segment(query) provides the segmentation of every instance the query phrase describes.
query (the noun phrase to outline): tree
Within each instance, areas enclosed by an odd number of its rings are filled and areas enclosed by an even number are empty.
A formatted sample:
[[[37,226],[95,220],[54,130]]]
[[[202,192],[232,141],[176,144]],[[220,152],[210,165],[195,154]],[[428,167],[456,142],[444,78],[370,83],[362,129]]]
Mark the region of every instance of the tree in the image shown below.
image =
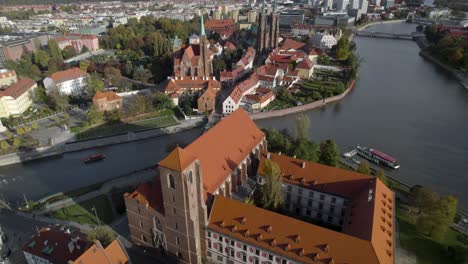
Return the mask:
[[[328,56],[325,54],[321,54],[323,55],[318,56],[317,61],[318,64],[324,65],[328,65],[330,64],[330,60]]]
[[[6,150],[10,147],[8,143],[6,142],[8,141],[2,140],[1,143],[1,148],[4,150]]]
[[[158,110],[171,109],[174,107],[174,104],[171,98],[161,92],[156,92],[152,94],[152,103],[154,108]]]
[[[89,232],[88,233],[88,240],[92,242],[96,241],[97,240],[101,243],[104,248],[108,246],[111,242],[115,240],[115,235],[111,229],[107,227],[99,226]]]
[[[18,127],[16,130],[16,133],[19,135],[23,135],[25,133],[23,128],[22,127]]]
[[[89,96],[93,97],[97,91],[103,91],[104,89],[104,83],[99,77],[97,73],[93,73],[89,78],[88,76],[87,83],[86,92]]]
[[[130,112],[134,114],[141,114],[149,112],[152,110],[152,103],[150,98],[142,95],[137,95],[135,98],[134,102],[130,105]]]
[[[77,52],[73,46],[67,46],[62,50],[63,58],[68,59],[73,57],[76,56]]]
[[[433,191],[432,189],[418,185],[414,185],[410,190],[410,196],[409,194],[410,201],[413,206],[418,208],[422,211],[427,211],[431,209],[429,208],[432,208],[439,198],[438,194]]]
[[[337,44],[333,48],[334,55],[337,60],[347,60],[350,53],[351,53],[349,47],[349,41],[347,36],[345,35],[342,37],[341,37]]]
[[[338,165],[339,161],[339,152],[337,148],[336,143],[332,140],[326,140],[320,144],[320,151],[319,162],[325,165],[335,167]]]
[[[292,144],[291,140],[285,133],[281,133],[277,130],[273,128],[274,129],[268,129],[264,130],[268,144],[269,150],[273,152],[288,152],[289,149],[292,148]]]
[[[83,45],[81,50],[80,53],[81,54],[88,52],[89,52],[89,50],[87,46]]]
[[[38,128],[38,122],[36,121],[35,120],[32,124],[32,129],[37,130]]]
[[[49,58],[49,54],[45,51],[41,49],[38,49],[34,54],[34,63],[37,65],[41,66],[42,69],[46,69],[48,65]]]
[[[116,109],[115,110],[109,111],[105,111],[104,114],[104,119],[108,122],[117,122],[121,120],[122,116],[122,114],[120,110]]]
[[[49,101],[49,106],[55,110],[61,110],[66,108],[69,104],[69,97],[61,94],[56,90],[52,90],[48,95],[49,98],[48,103]]]
[[[98,124],[103,122],[104,120],[104,114],[94,105],[92,105],[89,109],[87,113],[87,120],[90,126],[91,125]]]
[[[449,195],[441,198],[436,201],[432,206],[421,213],[417,220],[417,227],[420,232],[438,240],[442,239],[449,227],[453,222],[454,218],[456,214],[456,208],[459,201],[454,197]]]
[[[134,71],[133,76],[134,79],[140,81],[146,84],[151,77],[151,72],[147,69],[146,69],[141,66]]]
[[[7,130],[5,133],[8,139],[12,139],[13,137],[13,133],[11,131]]]
[[[264,166],[265,178],[265,182],[260,188],[260,198],[259,202],[260,206],[266,209],[274,211],[278,211],[283,208],[284,204],[283,196],[281,190],[281,172],[278,164],[273,161],[269,159],[265,159]]]
[[[370,169],[369,162],[368,162],[364,160],[365,161],[361,161],[356,171],[359,173],[367,175],[370,175],[371,171]]]
[[[121,80],[122,78],[120,70],[114,67],[106,67],[104,70],[104,75],[106,79],[106,80],[110,85],[114,85],[118,84]]]
[[[307,139],[308,137],[309,130],[310,126],[310,121],[309,117],[304,114],[298,114],[300,115],[296,116],[295,123],[295,128],[294,130],[296,139]]]
[[[64,60],[63,59],[62,53],[58,44],[54,39],[50,39],[48,42],[48,47],[50,55],[52,58],[60,60]]]
[[[14,138],[13,141],[13,146],[16,148],[20,147],[21,143],[20,139],[18,138]]]
[[[304,138],[299,138],[294,142],[293,153],[295,157],[300,159],[317,162],[318,158],[319,146],[313,142],[310,141]]]
[[[375,175],[376,178],[380,180],[387,186],[389,186],[389,181],[387,177],[386,177],[384,172],[383,170],[379,170]]]
[[[36,103],[47,104],[49,99],[46,94],[46,90],[45,89],[42,85],[38,85],[36,89],[34,91],[34,100]]]
[[[86,60],[83,60],[79,62],[79,67],[82,71],[87,72],[88,68],[90,65],[91,64],[90,61]]]

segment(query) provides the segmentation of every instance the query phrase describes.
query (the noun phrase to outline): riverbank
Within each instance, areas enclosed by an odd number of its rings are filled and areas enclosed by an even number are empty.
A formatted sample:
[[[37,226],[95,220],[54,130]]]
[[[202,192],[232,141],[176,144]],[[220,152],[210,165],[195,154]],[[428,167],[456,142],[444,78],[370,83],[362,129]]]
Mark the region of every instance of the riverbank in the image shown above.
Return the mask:
[[[52,157],[61,156],[66,153],[106,146],[127,143],[151,138],[158,137],[190,130],[194,128],[201,127],[205,124],[205,119],[193,119],[183,121],[179,125],[163,128],[150,129],[111,136],[79,141],[68,142],[63,145],[52,147],[42,147],[28,152],[16,153],[0,156],[0,166],[4,166]]]
[[[293,107],[285,109],[254,113],[250,114],[251,118],[254,120],[269,119],[267,118],[279,117],[291,114],[298,113],[310,110],[321,107],[330,103],[338,101],[342,99],[354,88],[355,84],[355,80],[353,80],[348,87],[342,94],[324,99],[324,100],[317,101],[307,104],[300,106]]]
[[[433,63],[439,66],[445,70],[453,75],[460,83],[464,88],[468,90],[468,73],[465,73],[455,69],[452,67],[444,63],[438,59],[434,57],[428,53],[422,50],[419,53],[421,56]]]
[[[362,25],[358,26],[357,29],[358,31],[362,31],[371,26],[376,25],[387,24],[402,23],[406,21],[403,19],[399,19],[401,20],[396,20],[378,21],[372,22]]]

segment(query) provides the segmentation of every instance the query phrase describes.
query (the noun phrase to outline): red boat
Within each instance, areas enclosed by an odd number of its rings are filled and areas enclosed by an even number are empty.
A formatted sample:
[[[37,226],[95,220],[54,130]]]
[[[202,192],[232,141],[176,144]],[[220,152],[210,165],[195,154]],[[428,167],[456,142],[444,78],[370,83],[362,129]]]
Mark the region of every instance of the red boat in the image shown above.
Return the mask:
[[[106,156],[102,154],[96,154],[89,156],[83,159],[83,162],[86,163],[96,162],[102,160],[106,158]]]

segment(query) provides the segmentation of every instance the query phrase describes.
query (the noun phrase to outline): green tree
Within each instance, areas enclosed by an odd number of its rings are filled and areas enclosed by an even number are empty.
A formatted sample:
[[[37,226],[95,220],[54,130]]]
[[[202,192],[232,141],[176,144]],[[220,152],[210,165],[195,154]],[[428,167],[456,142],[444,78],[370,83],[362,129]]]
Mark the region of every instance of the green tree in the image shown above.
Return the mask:
[[[417,220],[417,227],[420,232],[429,236],[435,239],[439,240],[443,238],[446,232],[452,223],[456,214],[456,209],[458,201],[455,197],[448,195],[450,196],[445,196],[437,200],[432,206],[421,213]]]
[[[88,232],[88,240],[92,242],[96,240],[100,241],[100,242],[104,248],[108,246],[109,244],[115,240],[115,235],[111,229],[107,227],[100,226]]]
[[[101,80],[97,73],[93,73],[89,78],[88,76],[87,82],[86,93],[91,97],[93,97],[97,91],[103,91],[104,89],[104,82],[102,81]]]
[[[336,167],[339,163],[339,151],[338,151],[336,143],[332,140],[326,140],[320,144],[320,151],[319,162],[325,165]]]
[[[13,146],[16,148],[20,147],[21,143],[20,139],[18,138],[14,138],[13,141]]]
[[[133,75],[133,79],[140,81],[144,83],[147,83],[151,77],[151,72],[147,69],[146,69],[141,66],[134,71]]]
[[[81,54],[85,53],[90,51],[87,46],[83,45],[81,50],[80,53]]]
[[[27,133],[31,132],[31,127],[29,125],[25,125],[24,128],[25,133]]]
[[[318,160],[319,146],[313,142],[310,141],[304,138],[300,138],[294,141],[293,153],[296,158],[297,158],[305,160],[317,162]]]
[[[309,130],[310,126],[310,120],[308,116],[304,114],[300,114],[296,116],[295,121],[295,128],[294,130],[296,139],[307,139],[308,137]]]
[[[347,60],[349,55],[350,55],[349,42],[348,38],[345,34],[344,36],[340,38],[340,39],[337,43],[333,48],[334,55],[337,60]]]
[[[375,175],[376,178],[380,180],[387,186],[389,186],[389,181],[387,177],[386,177],[384,172],[383,170],[379,170]]]
[[[174,104],[171,98],[161,92],[156,92],[152,94],[152,103],[154,108],[158,110],[171,109],[174,107]]]
[[[63,95],[58,92],[57,90],[52,90],[54,91],[49,92],[48,97],[49,98],[48,102],[50,107],[57,111],[57,110],[61,110],[66,108],[69,104],[69,100],[68,96]]]
[[[318,56],[317,61],[318,64],[324,65],[328,65],[330,64],[330,60],[328,56],[325,54],[321,54],[323,55]]]
[[[45,51],[41,49],[38,49],[34,54],[34,62],[35,64],[40,66],[42,69],[46,69],[48,65],[49,58],[49,54]]]
[[[8,139],[12,139],[13,137],[13,133],[11,131],[7,130],[5,133]]]
[[[114,67],[106,67],[104,70],[104,75],[107,82],[111,85],[116,85],[120,82],[122,78],[120,70]]]
[[[38,122],[36,121],[35,120],[32,124],[32,129],[37,130],[38,128]]]
[[[265,182],[260,188],[260,198],[259,203],[263,208],[274,211],[279,211],[283,208],[284,204],[283,196],[281,190],[282,179],[281,178],[281,172],[279,166],[273,161],[267,158],[264,163]]]
[[[426,211],[430,210],[439,199],[439,198],[438,194],[431,189],[427,187],[425,187],[418,185],[414,185],[410,190],[410,196],[409,194],[410,201],[413,206],[418,208],[422,211]]]
[[[44,87],[42,85],[38,85],[36,89],[34,91],[34,100],[36,103],[47,104],[49,99],[47,95],[46,96],[46,91]]]
[[[3,140],[1,142],[1,148],[4,150],[6,150],[10,147],[7,141]]]
[[[104,120],[104,114],[94,105],[92,105],[89,109],[87,113],[87,122],[91,125],[102,123]]]
[[[23,135],[25,133],[23,128],[22,127],[18,127],[16,130],[16,133],[19,135]]]
[[[63,60],[62,52],[58,44],[54,39],[50,39],[48,42],[48,46],[49,52],[51,57],[58,60]]]
[[[141,95],[137,95],[135,98],[134,102],[131,104],[129,109],[131,113],[136,114],[141,114],[146,113],[152,111],[152,103],[150,98],[146,96]]]
[[[104,119],[108,122],[117,122],[121,120],[122,116],[122,114],[120,110],[116,109],[115,110],[109,111],[105,111],[104,114]]]
[[[359,173],[367,175],[370,175],[371,173],[369,162],[368,162],[364,160],[365,161],[361,161],[356,171]]]
[[[90,65],[90,61],[86,60],[83,60],[79,62],[79,67],[82,71],[87,72],[88,68]]]
[[[77,52],[73,46],[66,46],[62,51],[63,57],[64,59],[68,59],[73,57],[76,56]]]

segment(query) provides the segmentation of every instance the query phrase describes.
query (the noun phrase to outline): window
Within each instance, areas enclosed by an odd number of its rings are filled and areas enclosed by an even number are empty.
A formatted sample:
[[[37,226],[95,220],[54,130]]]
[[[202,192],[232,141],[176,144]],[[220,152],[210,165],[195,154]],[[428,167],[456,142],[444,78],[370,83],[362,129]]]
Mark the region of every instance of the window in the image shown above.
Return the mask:
[[[282,260],[282,264],[287,264],[287,260],[283,259]]]
[[[312,205],[312,199],[309,199],[308,202],[308,206],[311,207]]]
[[[331,206],[329,211],[332,215],[334,213],[335,207],[333,206]]]
[[[247,261],[247,255],[246,254],[242,254],[242,261],[245,262]]]
[[[321,194],[320,196],[320,200],[322,200],[322,202],[325,198],[325,195]]]
[[[323,203],[321,203],[320,202],[319,207],[320,210],[323,209]]]
[[[219,235],[218,240],[222,242],[223,238],[224,237],[220,236]]]
[[[176,241],[177,245],[180,245],[180,241],[179,237],[176,237]]]
[[[271,262],[273,259],[273,255],[271,254],[269,254],[268,258]]]
[[[234,257],[234,253],[235,253],[234,249],[231,248],[230,251],[230,256],[233,257]]]
[[[220,253],[221,252],[222,254],[223,250],[223,246],[220,244],[218,249]]]
[[[247,251],[247,245],[244,244],[243,246],[243,250],[246,251]]]
[[[309,197],[313,198],[312,197],[314,196],[314,192],[312,191],[309,192]]]
[[[179,259],[183,260],[183,255],[179,252],[176,253],[176,254]]]
[[[234,240],[230,240],[230,245],[233,246],[234,246],[235,243]]]
[[[255,253],[258,257],[260,255],[260,251],[257,249],[256,248]]]
[[[208,248],[211,248],[212,247],[211,243],[212,242],[208,240]]]
[[[212,255],[210,251],[208,251],[207,254],[208,257],[211,257]]]
[[[336,203],[336,197],[333,197],[331,202],[334,203]]]
[[[310,216],[311,214],[311,210],[307,209],[309,210],[306,210],[306,214]]]
[[[333,221],[333,217],[332,216],[328,216],[327,220],[328,222],[332,222]]]
[[[345,216],[346,210],[343,208],[341,211],[341,216]]]
[[[301,196],[297,196],[297,203],[300,204],[301,203],[301,199],[302,197]]]
[[[211,232],[208,231],[208,237],[211,237]]]
[[[175,180],[173,175],[171,174],[169,174],[168,177],[169,188],[173,189],[174,191],[175,189]]]
[[[192,171],[189,171],[189,181],[191,185],[193,182],[193,178]]]
[[[317,218],[321,219],[322,217],[322,213],[317,213]]]
[[[217,260],[219,261],[223,261],[223,257],[221,256],[217,256]]]
[[[296,214],[300,214],[301,212],[301,208],[300,207],[296,207]]]
[[[141,229],[143,229],[143,224],[141,219],[139,222],[139,224]]]
[[[175,225],[175,229],[178,230],[178,225],[176,221]]]
[[[302,188],[299,188],[298,190],[298,194],[301,195],[302,195],[302,190],[303,192]]]
[[[292,186],[288,185],[287,188],[288,192],[291,192],[292,190]]]
[[[254,259],[254,264],[259,264],[259,260],[258,259]]]
[[[286,201],[289,202],[291,198],[291,195],[288,193],[287,192]]]

